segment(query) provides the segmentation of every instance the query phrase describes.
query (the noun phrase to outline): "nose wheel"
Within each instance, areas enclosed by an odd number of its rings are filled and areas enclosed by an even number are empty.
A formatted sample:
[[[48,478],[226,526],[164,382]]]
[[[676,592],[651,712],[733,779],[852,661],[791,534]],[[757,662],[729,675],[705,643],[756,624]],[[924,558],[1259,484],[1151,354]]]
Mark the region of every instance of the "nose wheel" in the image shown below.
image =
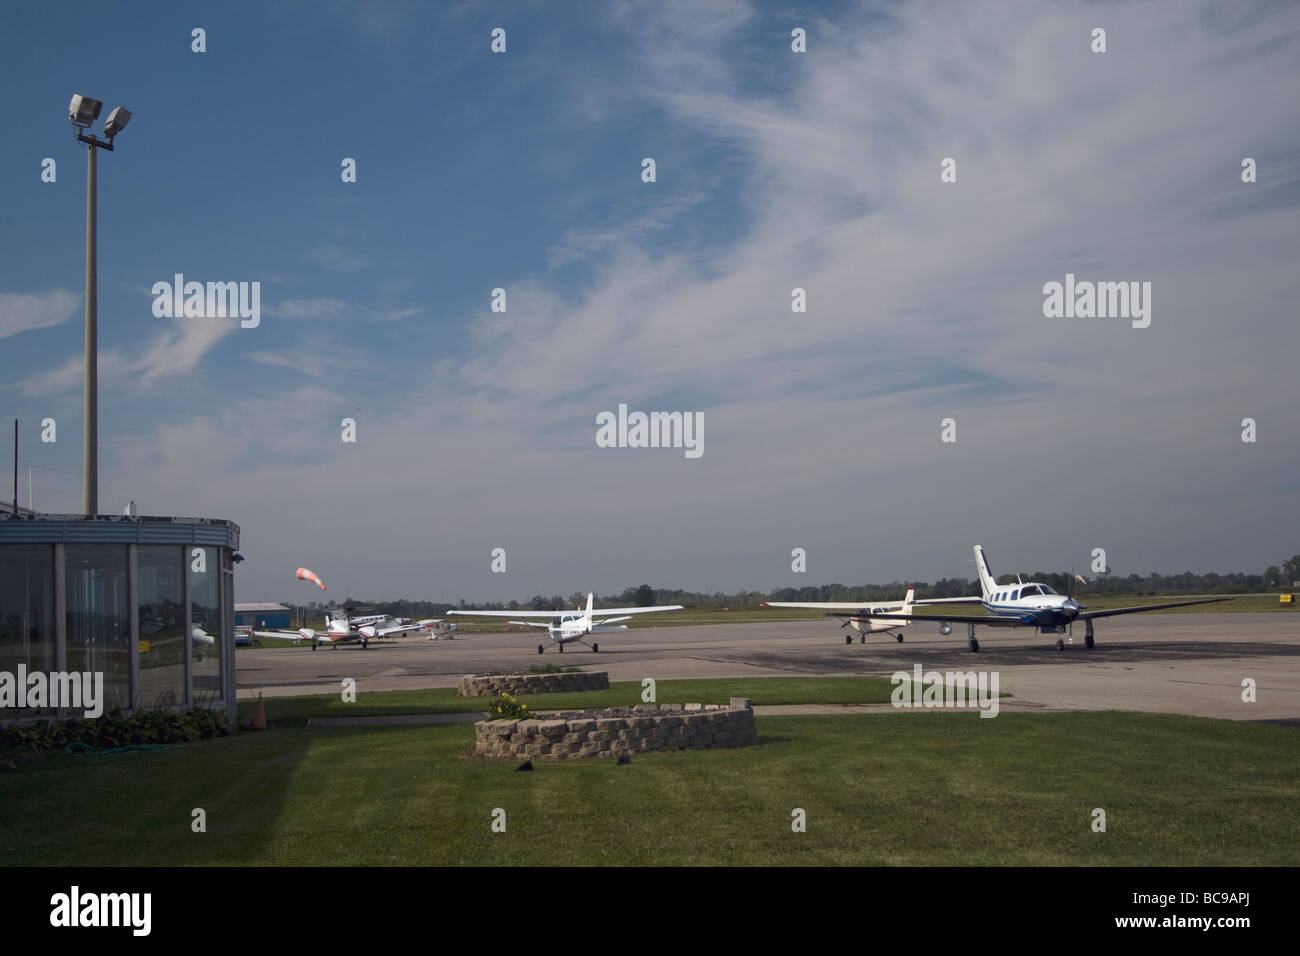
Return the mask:
[[[593,653],[598,651],[598,643],[594,643],[591,645]]]
[[[544,653],[544,645],[540,644],[538,646],[538,651],[539,655]]]

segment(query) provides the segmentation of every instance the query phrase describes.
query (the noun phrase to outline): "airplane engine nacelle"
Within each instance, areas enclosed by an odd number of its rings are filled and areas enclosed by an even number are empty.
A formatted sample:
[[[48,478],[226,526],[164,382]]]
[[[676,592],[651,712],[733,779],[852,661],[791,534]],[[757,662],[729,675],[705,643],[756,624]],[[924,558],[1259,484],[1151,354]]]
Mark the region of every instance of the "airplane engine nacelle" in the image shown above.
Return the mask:
[[[946,622],[940,624],[939,630],[941,634],[946,636],[952,634],[952,625]]]
[[[367,625],[358,629],[361,634],[367,638],[373,639],[377,637],[377,632],[375,626]]]
[[[298,631],[302,638],[308,640],[313,640],[316,635],[316,630],[309,628],[303,628]]]

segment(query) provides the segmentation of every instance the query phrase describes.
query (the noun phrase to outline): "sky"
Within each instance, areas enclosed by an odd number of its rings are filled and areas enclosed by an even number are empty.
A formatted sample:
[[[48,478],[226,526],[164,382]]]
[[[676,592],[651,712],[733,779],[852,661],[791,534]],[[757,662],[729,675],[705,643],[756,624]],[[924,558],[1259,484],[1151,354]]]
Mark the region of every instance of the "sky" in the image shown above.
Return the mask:
[[[1087,568],[1100,547],[1113,573],[1261,571],[1299,551],[1300,7],[1287,3],[751,3],[747,2],[379,3],[6,5],[0,15],[0,79],[7,121],[0,146],[0,421],[20,420],[21,502],[52,513],[81,511],[86,155],[65,115],[72,93],[94,97],[134,111],[113,152],[98,153],[99,511],[229,518],[242,528],[236,601],[282,600],[296,593],[295,568],[313,568],[339,598],[495,601],[641,585],[707,591],[974,577],[971,545],[984,545],[994,571]],[[156,282],[258,282],[258,319],[158,315]],[[1067,278],[1149,288],[1148,318],[1047,316],[1045,286]],[[597,419],[621,406],[703,422],[698,456],[681,447],[604,447]]]

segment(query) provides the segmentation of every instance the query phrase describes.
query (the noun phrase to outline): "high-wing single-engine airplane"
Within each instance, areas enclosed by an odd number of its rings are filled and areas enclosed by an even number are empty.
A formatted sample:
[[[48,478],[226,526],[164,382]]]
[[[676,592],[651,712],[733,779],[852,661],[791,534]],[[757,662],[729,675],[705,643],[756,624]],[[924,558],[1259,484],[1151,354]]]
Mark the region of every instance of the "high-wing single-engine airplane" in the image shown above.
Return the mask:
[[[908,588],[903,602],[762,602],[760,606],[769,607],[816,609],[825,611],[827,616],[842,618],[841,628],[848,626],[860,632],[860,642],[864,643],[868,634],[882,633],[888,635],[908,625],[909,620],[884,620],[875,616],[897,610],[907,618],[912,607],[920,605],[969,601],[978,601],[978,598],[959,598],[914,600],[915,588]],[[845,634],[845,644],[853,644],[853,634]],[[901,643],[904,639],[902,633],[894,633],[895,640]]]
[[[974,630],[976,625],[1004,627],[1036,627],[1042,633],[1063,634],[1076,620],[1086,623],[1085,644],[1090,650],[1094,645],[1093,619],[1208,603],[1229,601],[1233,598],[1212,598],[1093,611],[1089,611],[1072,597],[1060,595],[1045,583],[1017,581],[1013,584],[999,585],[991,573],[982,547],[977,545],[973,550],[981,584],[982,596],[979,600],[987,611],[987,616],[926,616],[910,615],[910,621],[930,620],[939,623],[940,634],[951,634],[953,622],[967,624],[969,651],[976,652],[980,649]],[[876,616],[883,619],[899,619],[902,615],[885,614]],[[1056,643],[1058,651],[1064,651],[1065,641],[1059,637]],[[975,599],[957,599],[948,603],[962,603]]]
[[[452,615],[506,618],[529,618],[533,620],[508,620],[507,623],[547,630],[551,639],[562,654],[565,643],[577,642],[589,646],[593,652],[598,652],[598,645],[595,641],[589,644],[582,637],[591,634],[628,629],[626,625],[616,623],[632,619],[633,615],[684,609],[682,605],[602,609],[593,608],[594,595],[589,592],[585,611],[473,611],[452,610],[447,613]],[[538,644],[538,654],[544,653],[545,644]],[[593,619],[595,615],[602,615],[600,620]]]
[[[291,640],[296,643],[303,640],[312,642],[313,652],[321,643],[340,644],[360,641],[363,649],[367,648],[369,640],[383,638],[426,629],[424,623],[414,624],[395,623],[393,618],[387,614],[350,617],[351,607],[345,607],[341,616],[336,616],[329,612],[325,614],[325,631],[319,631],[305,627],[295,631],[254,631],[257,636],[271,637]]]

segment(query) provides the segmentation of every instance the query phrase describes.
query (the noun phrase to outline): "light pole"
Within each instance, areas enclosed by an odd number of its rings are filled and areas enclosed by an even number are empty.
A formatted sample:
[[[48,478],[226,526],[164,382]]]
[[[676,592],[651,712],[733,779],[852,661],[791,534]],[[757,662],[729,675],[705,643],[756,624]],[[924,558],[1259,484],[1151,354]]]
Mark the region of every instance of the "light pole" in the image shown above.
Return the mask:
[[[103,131],[106,139],[101,140],[85,131],[98,118],[103,102],[77,94],[72,97],[69,109],[69,120],[77,130],[77,139],[88,146],[86,226],[85,305],[85,373],[83,451],[83,514],[97,515],[97,177],[97,149],[114,150],[113,139],[128,123],[133,114],[122,107],[115,108],[106,120]]]

